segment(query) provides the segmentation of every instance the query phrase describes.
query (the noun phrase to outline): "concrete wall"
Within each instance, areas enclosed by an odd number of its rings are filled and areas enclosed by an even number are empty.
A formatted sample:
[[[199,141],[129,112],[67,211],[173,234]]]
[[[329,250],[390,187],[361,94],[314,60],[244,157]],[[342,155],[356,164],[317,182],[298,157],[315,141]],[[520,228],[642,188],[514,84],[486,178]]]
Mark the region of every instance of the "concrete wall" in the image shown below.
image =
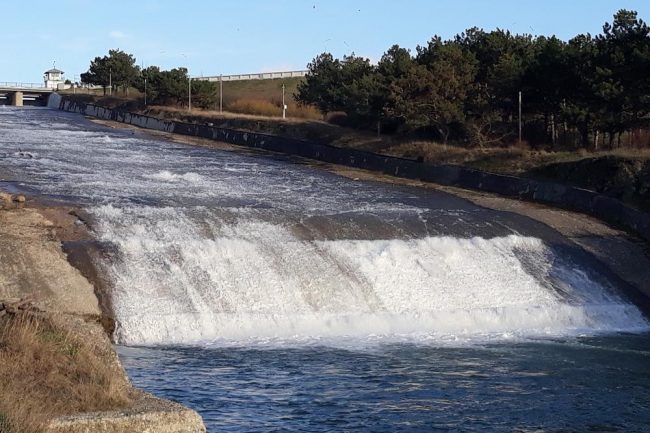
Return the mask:
[[[295,155],[326,162],[381,172],[389,175],[499,194],[505,196],[547,204],[591,215],[611,224],[633,230],[646,240],[650,241],[650,215],[630,207],[618,200],[595,192],[557,183],[497,174],[455,166],[425,164],[401,158],[378,155],[372,153],[268,135],[194,124],[162,120],[147,116],[113,110],[89,104],[78,103],[63,97],[58,104],[60,109],[108,120],[112,120],[150,129],[216,140],[228,143]]]
[[[11,97],[11,101],[12,101],[11,105],[20,107],[23,106],[23,92],[21,91],[14,91]]]
[[[48,108],[59,109],[57,108],[61,107],[62,101],[62,97],[60,94],[56,93],[51,93],[48,98],[47,100],[47,104],[46,104]]]

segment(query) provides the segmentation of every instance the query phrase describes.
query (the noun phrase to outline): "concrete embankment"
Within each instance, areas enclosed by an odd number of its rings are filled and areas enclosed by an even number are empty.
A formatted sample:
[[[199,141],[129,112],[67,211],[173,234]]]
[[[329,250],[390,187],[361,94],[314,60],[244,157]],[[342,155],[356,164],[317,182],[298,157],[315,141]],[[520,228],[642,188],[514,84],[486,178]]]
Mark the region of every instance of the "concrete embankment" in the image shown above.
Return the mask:
[[[108,433],[192,433],[205,432],[202,420],[196,412],[176,403],[160,399],[143,392],[135,392],[136,396],[132,405],[126,409],[107,412],[87,413],[56,418],[50,425],[47,433],[93,433],[97,432]]]
[[[544,203],[594,216],[608,223],[634,231],[646,240],[650,240],[650,215],[626,205],[619,200],[591,191],[558,183],[491,173],[455,166],[425,164],[417,161],[382,155],[351,149],[340,148],[323,144],[243,131],[215,127],[207,125],[177,122],[116,110],[79,102],[54,95],[50,99],[50,107],[102,119],[120,122],[148,129],[208,139],[253,148],[289,154],[330,163],[379,172],[398,177],[487,192],[534,202]]]
[[[82,222],[77,218],[73,209],[62,207],[46,207],[20,197],[0,192],[0,303],[13,299],[28,299],[38,317],[45,317],[61,324],[67,333],[83,340],[110,365],[113,385],[127,390],[128,402],[109,411],[56,416],[44,431],[55,433],[86,433],[95,432],[118,433],[154,432],[171,433],[195,433],[204,432],[205,428],[199,415],[194,411],[175,403],[159,399],[131,387],[108,337],[102,326],[102,312],[92,284],[74,267],[69,263],[62,249],[62,241],[88,239],[88,235]],[[48,407],[48,402],[33,402],[39,406]]]

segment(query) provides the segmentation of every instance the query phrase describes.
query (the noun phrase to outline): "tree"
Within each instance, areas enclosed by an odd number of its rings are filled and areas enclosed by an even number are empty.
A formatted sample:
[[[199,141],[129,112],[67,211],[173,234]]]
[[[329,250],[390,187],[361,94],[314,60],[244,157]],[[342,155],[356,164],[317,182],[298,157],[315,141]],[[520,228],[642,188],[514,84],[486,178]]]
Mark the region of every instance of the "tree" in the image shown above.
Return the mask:
[[[81,80],[83,83],[100,85],[104,88],[105,95],[107,86],[112,85],[112,90],[116,90],[120,85],[126,94],[128,94],[128,87],[135,82],[139,74],[139,69],[135,63],[136,59],[132,55],[118,49],[110,50],[108,55],[103,57],[97,57],[90,63],[89,70],[85,73],[81,74]]]
[[[570,40],[566,47],[566,56],[568,67],[560,110],[561,117],[566,126],[577,128],[580,135],[582,146],[589,146],[589,132],[594,129],[598,117],[601,110],[594,92],[597,85],[595,58],[595,47],[593,38],[588,34],[586,35],[579,35]]]
[[[601,36],[579,35],[567,42],[554,37],[534,37],[528,34],[518,35],[499,29],[488,32],[474,27],[448,41],[435,36],[427,45],[417,47],[415,58],[408,50],[395,45],[388,49],[375,67],[366,59],[352,55],[337,59],[327,52],[317,56],[308,66],[309,72],[298,90],[297,101],[316,105],[322,112],[343,111],[357,127],[392,124],[394,130],[428,132],[445,141],[453,139],[471,142],[480,146],[489,143],[511,141],[517,130],[518,93],[523,92],[524,131],[532,143],[555,144],[562,128],[564,141],[587,146],[598,141],[599,133],[609,133],[610,143],[624,132],[650,126],[650,35],[650,29],[633,11],[619,10],[611,24],[605,23]]]
[[[217,101],[217,83],[203,80],[198,80],[194,79],[191,83],[192,89],[192,104],[202,108],[209,108],[214,107]]]
[[[384,53],[377,66],[377,71],[383,78],[389,82],[402,77],[409,72],[413,65],[414,61],[409,50],[401,47],[398,45],[394,45]]]
[[[381,100],[377,101],[377,105],[381,105],[381,116],[379,120],[389,124],[394,130],[404,124],[404,118],[399,116],[396,101],[390,90],[395,86],[397,81],[402,79],[409,74],[415,66],[414,60],[409,50],[394,44],[390,49],[385,52],[376,67],[377,90],[381,95]]]
[[[606,107],[606,122],[610,135],[610,141],[615,133],[619,135],[624,131],[649,125],[650,103],[650,77],[647,73],[650,69],[650,29],[644,21],[639,19],[636,12],[622,9],[616,13],[612,24],[606,23],[603,27],[603,34],[598,36],[595,41],[597,52],[597,67],[599,82],[596,91],[602,105]]]
[[[109,84],[110,80],[109,72],[110,68],[108,64],[108,58],[106,57],[96,57],[90,64],[88,72],[82,73],[80,77],[82,83],[100,85],[103,87],[105,96],[106,92],[106,88]]]
[[[344,56],[342,60],[334,59],[330,53],[323,53],[315,58],[308,66],[309,71],[303,82],[299,84],[297,94],[295,98],[299,103],[315,105],[321,112],[326,113],[336,111],[344,111],[350,120],[360,126],[376,125],[380,130],[380,121],[384,113],[385,92],[382,91],[382,86],[376,71],[367,58],[359,57],[353,54]]]
[[[185,104],[188,100],[188,77],[186,68],[178,68],[170,70],[161,71],[158,66],[149,66],[141,71],[141,73],[134,82],[134,86],[141,92],[145,92],[144,80],[147,79],[147,98],[151,103],[160,104],[170,103],[177,104]],[[192,105],[203,108],[213,107],[217,99],[217,84],[213,82],[193,79],[191,83],[192,89]]]
[[[440,37],[435,37],[424,47],[418,46],[415,62],[405,75],[395,81],[392,87],[392,93],[396,114],[400,115],[411,129],[434,129],[445,143],[448,141],[452,124],[464,122],[465,116],[465,103],[468,91],[472,87],[476,74],[476,61],[472,54],[453,42],[443,42]]]
[[[514,115],[517,113],[518,93],[522,91],[524,74],[533,56],[533,40],[531,35],[513,35],[508,31],[499,29],[490,32],[474,27],[455,37],[454,42],[473,55],[476,61],[476,74],[473,87],[469,91],[466,103],[468,118],[467,125],[472,132],[476,144],[490,142],[497,137],[505,138],[511,135],[515,129]]]
[[[340,109],[338,102],[335,98],[336,87],[341,84],[342,80],[341,63],[338,59],[334,59],[330,53],[322,53],[311,61],[307,67],[308,71],[304,81],[299,84],[295,98],[298,103],[305,105],[315,105],[321,112],[326,113]]]
[[[157,96],[156,100],[163,103],[168,102],[173,102],[177,104],[184,102],[188,99],[188,83],[187,68],[180,67],[165,71],[161,71],[155,78],[152,84],[157,91]]]
[[[545,138],[550,137],[550,141],[555,145],[558,133],[557,125],[563,100],[565,100],[568,92],[568,81],[571,76],[571,66],[567,52],[567,44],[555,37],[539,37],[533,41],[533,49],[534,53],[521,79],[521,87],[526,99],[526,112],[537,113],[543,116]]]
[[[359,57],[352,54],[344,57],[340,63],[340,80],[339,85],[332,89],[331,96],[333,103],[333,108],[346,113],[351,120],[363,126],[369,124],[375,124],[381,116],[382,109],[381,92],[375,69],[367,58]]]
[[[161,81],[161,72],[159,66],[152,66],[142,69],[140,75],[135,79],[134,85],[137,90],[143,93],[146,91],[148,100],[154,103],[158,102],[159,94],[159,85]],[[146,90],[145,87],[145,78],[147,82]]]

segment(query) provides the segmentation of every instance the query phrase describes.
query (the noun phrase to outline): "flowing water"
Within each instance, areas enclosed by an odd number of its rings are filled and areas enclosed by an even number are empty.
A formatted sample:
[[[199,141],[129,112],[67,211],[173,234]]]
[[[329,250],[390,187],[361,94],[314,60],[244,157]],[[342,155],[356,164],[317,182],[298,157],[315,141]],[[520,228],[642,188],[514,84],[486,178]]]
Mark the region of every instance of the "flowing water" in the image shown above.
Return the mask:
[[[181,401],[202,413],[210,431],[586,431],[643,431],[650,422],[650,346],[648,319],[626,296],[630,289],[600,264],[548,227],[518,215],[485,209],[445,193],[425,189],[350,180],[277,157],[273,158],[186,146],[92,124],[75,115],[44,109],[0,108],[0,173],[10,185],[45,197],[80,204],[91,216],[90,228],[108,253],[98,256],[96,264],[110,282],[121,357],[134,383],[157,394]]]

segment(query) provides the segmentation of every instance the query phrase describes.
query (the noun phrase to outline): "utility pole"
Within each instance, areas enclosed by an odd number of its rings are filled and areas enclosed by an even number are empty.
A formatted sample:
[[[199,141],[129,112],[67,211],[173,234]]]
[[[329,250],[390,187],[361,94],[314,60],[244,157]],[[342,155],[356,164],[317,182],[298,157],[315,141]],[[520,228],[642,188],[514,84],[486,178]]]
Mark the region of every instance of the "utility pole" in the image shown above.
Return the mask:
[[[219,112],[222,113],[223,111],[223,87],[222,74],[220,74],[219,85],[220,83],[220,95],[219,108]]]
[[[109,96],[112,96],[112,68],[113,67],[109,68]]]
[[[285,104],[285,85],[283,82],[282,89],[282,118],[285,119],[286,119],[286,110],[287,106]]]
[[[187,67],[188,85],[188,112],[191,112],[191,77],[189,69],[189,60],[188,56],[184,53],[180,53],[185,59],[188,65]]]
[[[144,65],[142,59],[141,61],[141,70],[140,68],[141,75],[144,81],[144,104],[146,107],[147,103],[147,77],[145,73]]]
[[[522,143],[522,93],[523,92],[519,91],[518,96],[518,129],[519,145],[523,144]]]

